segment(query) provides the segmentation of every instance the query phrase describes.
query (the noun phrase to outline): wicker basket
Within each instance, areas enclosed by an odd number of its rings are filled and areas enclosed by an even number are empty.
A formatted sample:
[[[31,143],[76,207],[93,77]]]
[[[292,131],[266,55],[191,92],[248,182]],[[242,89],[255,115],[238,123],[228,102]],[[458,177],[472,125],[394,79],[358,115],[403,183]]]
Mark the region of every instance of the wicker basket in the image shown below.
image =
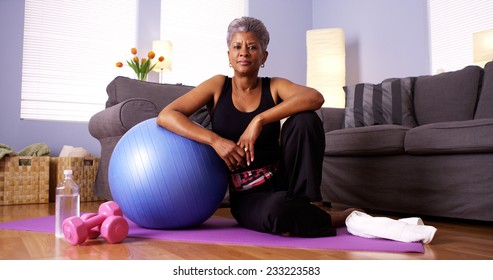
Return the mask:
[[[93,157],[88,157],[84,158],[80,157],[50,157],[50,177],[49,200],[55,202],[56,188],[59,183],[63,181],[63,171],[70,168],[73,172],[73,179],[78,184],[80,191],[80,202],[97,201],[104,200],[94,195],[94,186],[99,165],[99,158]]]
[[[8,156],[0,159],[0,205],[28,204],[45,203],[49,203],[49,178],[50,174],[49,156],[33,157],[26,157]]]

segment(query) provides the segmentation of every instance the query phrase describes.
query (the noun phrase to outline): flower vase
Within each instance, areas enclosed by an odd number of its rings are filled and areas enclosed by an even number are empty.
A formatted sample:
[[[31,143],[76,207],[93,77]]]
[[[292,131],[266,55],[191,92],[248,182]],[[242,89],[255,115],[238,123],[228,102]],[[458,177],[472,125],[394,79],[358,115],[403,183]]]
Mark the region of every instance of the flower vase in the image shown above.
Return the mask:
[[[144,75],[135,73],[134,78],[135,79],[141,81],[148,81],[148,75],[146,74]]]

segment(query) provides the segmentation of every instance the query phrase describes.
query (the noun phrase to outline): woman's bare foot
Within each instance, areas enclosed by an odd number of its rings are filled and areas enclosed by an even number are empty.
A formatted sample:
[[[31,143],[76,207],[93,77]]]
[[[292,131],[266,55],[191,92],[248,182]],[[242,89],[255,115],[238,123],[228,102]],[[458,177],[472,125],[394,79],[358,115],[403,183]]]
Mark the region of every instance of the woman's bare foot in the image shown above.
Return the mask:
[[[359,211],[364,212],[362,209],[358,208],[348,208],[348,209],[341,211],[328,211],[328,212],[331,217],[331,225],[334,227],[340,227],[345,225],[345,221],[348,216],[354,211]]]

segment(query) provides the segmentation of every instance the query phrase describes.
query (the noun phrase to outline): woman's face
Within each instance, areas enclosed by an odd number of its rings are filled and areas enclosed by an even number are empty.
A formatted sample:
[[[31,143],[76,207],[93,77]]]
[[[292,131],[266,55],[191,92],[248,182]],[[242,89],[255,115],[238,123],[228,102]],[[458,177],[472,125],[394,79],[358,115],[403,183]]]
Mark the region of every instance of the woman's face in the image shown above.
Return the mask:
[[[254,33],[250,32],[235,32],[232,37],[229,48],[228,53],[230,63],[236,72],[243,73],[258,73],[258,71],[261,66],[266,60],[268,53],[262,50],[260,43],[257,37]]]

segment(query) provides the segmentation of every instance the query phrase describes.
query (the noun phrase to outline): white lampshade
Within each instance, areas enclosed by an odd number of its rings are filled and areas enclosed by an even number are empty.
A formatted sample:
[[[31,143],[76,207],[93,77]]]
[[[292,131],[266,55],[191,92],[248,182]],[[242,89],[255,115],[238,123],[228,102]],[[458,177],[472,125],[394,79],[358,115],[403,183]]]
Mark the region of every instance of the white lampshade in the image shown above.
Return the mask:
[[[473,34],[473,56],[474,64],[484,67],[485,64],[493,59],[493,29],[482,31]]]
[[[156,54],[155,58],[152,60],[152,64],[157,63],[153,70],[157,72],[170,71],[172,70],[172,44],[170,41],[166,40],[154,40],[152,44],[152,48],[153,52]],[[158,59],[160,56],[164,56],[165,60],[163,62],[159,62]]]
[[[321,92],[324,96],[325,100],[324,107],[345,108],[345,94],[343,88],[345,84],[345,40],[344,31],[340,28],[329,28],[325,29],[308,30],[306,35],[307,51],[307,86],[314,88]]]

